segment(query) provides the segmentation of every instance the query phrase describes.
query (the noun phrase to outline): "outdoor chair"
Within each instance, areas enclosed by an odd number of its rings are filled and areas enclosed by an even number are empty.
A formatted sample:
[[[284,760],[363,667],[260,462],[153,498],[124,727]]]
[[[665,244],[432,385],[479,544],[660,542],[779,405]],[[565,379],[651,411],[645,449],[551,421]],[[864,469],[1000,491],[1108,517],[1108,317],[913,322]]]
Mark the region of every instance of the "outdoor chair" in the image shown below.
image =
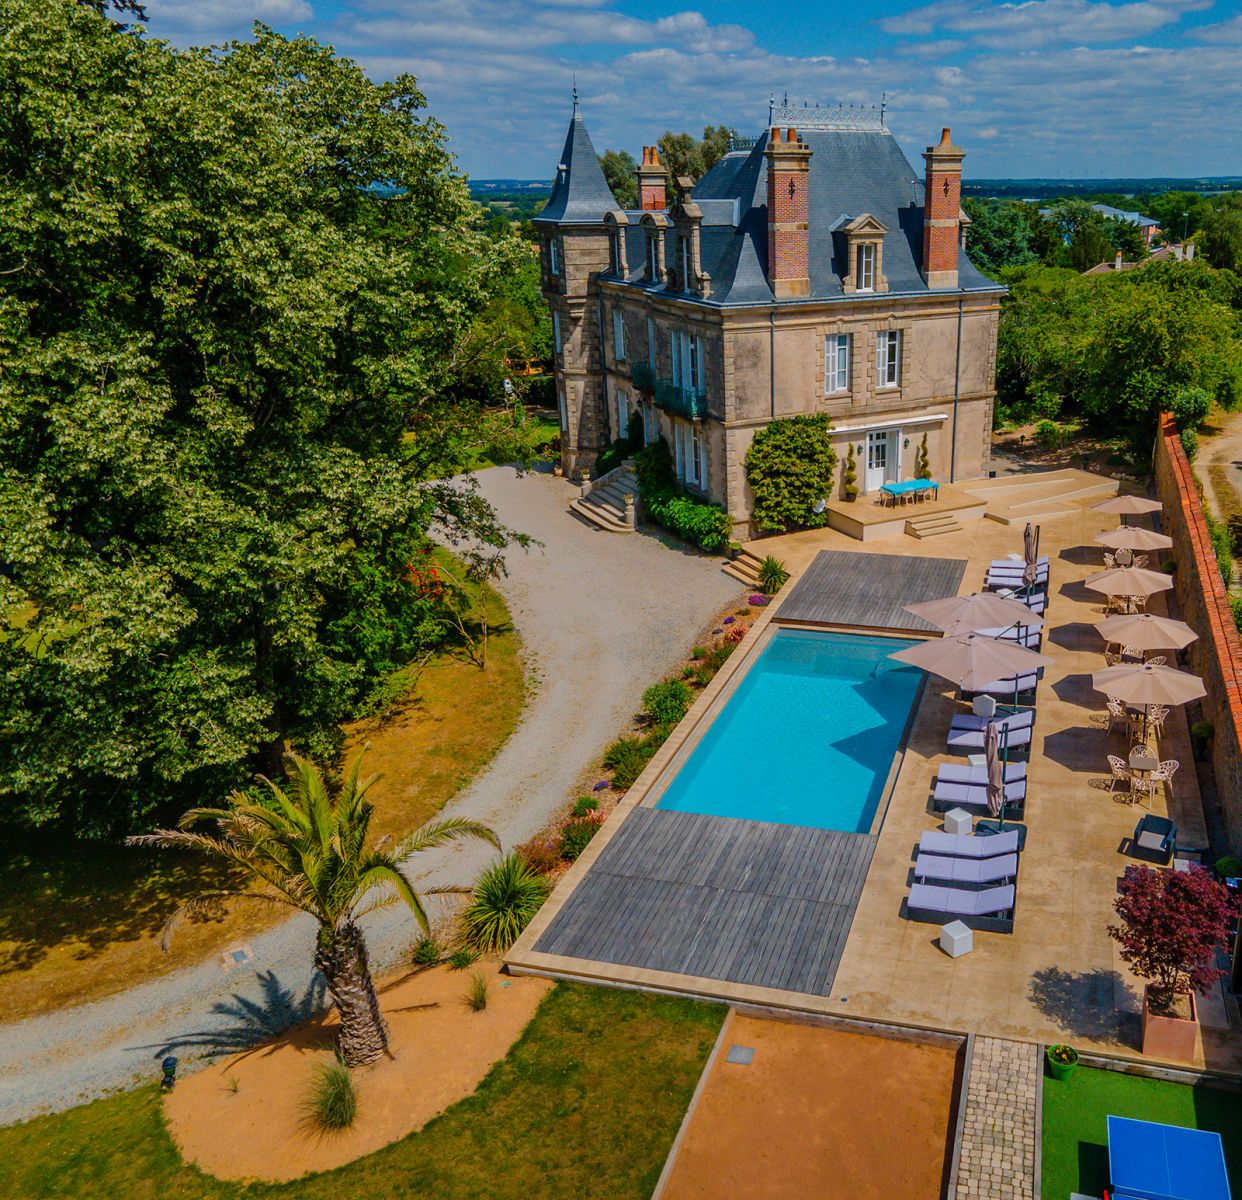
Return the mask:
[[[1113,569],[1117,566],[1115,555],[1106,551],[1104,554],[1104,563],[1106,569]]]
[[[1016,892],[1012,884],[977,890],[914,883],[911,887],[907,903],[907,916],[913,920],[942,924],[955,919],[976,930],[1012,933]]]
[[[1175,824],[1170,819],[1147,812],[1139,821],[1132,836],[1129,851],[1130,856],[1165,865],[1171,860],[1175,846],[1177,830]]]
[[[1020,848],[1020,830],[1010,829],[993,835],[983,836],[968,834],[952,834],[941,831],[925,831],[920,838],[917,849],[920,854],[936,854],[953,857],[983,859],[1017,852]]]
[[[1141,650],[1135,647],[1123,645],[1119,651],[1105,650],[1106,665],[1113,666],[1125,663],[1139,663],[1143,661]]]
[[[1106,702],[1106,707],[1108,722],[1106,732],[1112,732],[1114,724],[1118,724],[1128,729],[1130,716],[1121,700],[1117,697],[1109,696]]]
[[[1157,784],[1165,785],[1167,799],[1172,799],[1174,795],[1172,783],[1172,778],[1180,767],[1180,760],[1162,760],[1156,769],[1150,772],[1144,777],[1134,777],[1134,790],[1149,797],[1154,797]]]
[[[1016,877],[1018,866],[1018,855],[1014,853],[986,859],[968,859],[920,854],[916,860],[914,870],[915,880],[922,881],[929,880],[952,884],[964,888],[989,886],[1010,882]]]
[[[938,812],[946,812],[956,807],[987,809],[988,805],[987,784],[959,783],[939,780],[935,785],[932,799],[933,809]],[[1021,779],[1004,784],[1006,814],[1017,817],[1024,808],[1027,791],[1027,780]]]
[[[1112,755],[1108,755],[1107,759],[1112,775],[1110,791],[1115,791],[1116,782],[1124,782],[1127,793],[1132,792],[1133,775],[1125,759]]]

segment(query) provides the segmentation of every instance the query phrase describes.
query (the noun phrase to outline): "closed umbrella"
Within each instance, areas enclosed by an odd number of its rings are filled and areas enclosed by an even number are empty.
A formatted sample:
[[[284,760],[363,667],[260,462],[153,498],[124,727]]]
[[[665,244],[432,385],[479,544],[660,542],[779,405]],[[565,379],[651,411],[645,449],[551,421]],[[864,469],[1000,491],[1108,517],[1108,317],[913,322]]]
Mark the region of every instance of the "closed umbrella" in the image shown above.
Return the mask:
[[[1038,577],[1038,533],[1029,521],[1024,528],[1024,565],[1022,577],[1025,587],[1029,590],[1035,583]]]
[[[1139,552],[1165,549],[1170,549],[1173,543],[1171,538],[1161,533],[1135,526],[1123,526],[1114,530],[1102,532],[1096,535],[1095,542],[1113,549],[1126,549]]]
[[[937,639],[926,640],[889,655],[892,659],[910,664],[949,680],[964,689],[973,691],[995,680],[1030,673],[1050,664],[1050,660],[1042,655],[1013,643],[971,632],[954,634]]]
[[[1119,567],[1109,569],[1089,577],[1083,582],[1087,588],[1110,596],[1145,597],[1173,588],[1173,579],[1164,573],[1134,567]]]
[[[1119,495],[1092,506],[1092,510],[1121,515],[1124,523],[1127,516],[1149,513],[1161,510],[1162,504],[1158,501],[1134,495]]]
[[[904,606],[905,611],[921,617],[951,635],[1001,627],[1025,626],[1041,628],[1045,621],[1020,601],[1003,597],[994,592],[981,592],[963,596],[955,596]]]
[[[1144,706],[1143,740],[1146,741],[1148,709],[1151,704],[1180,706],[1205,696],[1206,690],[1202,681],[1195,675],[1166,666],[1145,663],[1141,664],[1124,664],[1093,672],[1091,685],[1096,690],[1130,704]]]
[[[1161,649],[1180,650],[1198,638],[1197,633],[1188,625],[1181,621],[1148,613],[1135,614],[1121,614],[1109,617],[1099,622],[1095,627],[1102,637],[1108,642],[1129,646],[1141,651]]]
[[[1001,817],[1002,821],[1005,795],[1004,767],[1001,760],[998,729],[995,722],[989,720],[984,733],[984,749],[987,779],[987,805],[991,815]]]

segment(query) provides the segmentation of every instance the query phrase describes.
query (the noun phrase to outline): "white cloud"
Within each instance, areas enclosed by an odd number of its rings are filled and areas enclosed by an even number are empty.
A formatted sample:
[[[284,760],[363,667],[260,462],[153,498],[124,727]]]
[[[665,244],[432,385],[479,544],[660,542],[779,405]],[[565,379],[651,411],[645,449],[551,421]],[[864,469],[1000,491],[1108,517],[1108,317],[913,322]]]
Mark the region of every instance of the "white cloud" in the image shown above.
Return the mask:
[[[1233,44],[1242,43],[1242,14],[1225,21],[1200,27],[1193,31],[1192,35],[1199,40]]]
[[[209,44],[245,35],[256,20],[276,27],[299,22],[304,28],[313,17],[312,5],[305,0],[145,0],[145,7],[153,32],[176,43]]]

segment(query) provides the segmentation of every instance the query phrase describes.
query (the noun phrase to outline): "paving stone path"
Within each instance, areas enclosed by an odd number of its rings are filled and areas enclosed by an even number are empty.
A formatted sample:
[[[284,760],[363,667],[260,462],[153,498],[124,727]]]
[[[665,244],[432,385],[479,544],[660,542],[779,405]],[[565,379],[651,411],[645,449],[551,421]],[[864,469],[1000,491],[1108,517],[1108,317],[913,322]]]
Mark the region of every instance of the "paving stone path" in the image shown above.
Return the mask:
[[[1039,1200],[1036,1188],[1036,1157],[1038,1153],[1038,1096],[1042,1077],[1039,1045],[977,1036],[973,1043],[955,1196],[955,1200]]]

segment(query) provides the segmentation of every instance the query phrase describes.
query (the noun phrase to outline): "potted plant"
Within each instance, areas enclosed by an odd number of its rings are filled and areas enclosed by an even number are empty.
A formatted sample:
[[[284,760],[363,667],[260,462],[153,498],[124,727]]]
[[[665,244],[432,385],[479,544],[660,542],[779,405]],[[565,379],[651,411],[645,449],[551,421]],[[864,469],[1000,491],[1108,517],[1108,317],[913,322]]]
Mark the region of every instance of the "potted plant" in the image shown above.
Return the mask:
[[[842,493],[845,500],[849,502],[855,501],[859,493],[859,488],[857,480],[857,465],[854,445],[851,443],[848,448],[847,456],[842,472]]]
[[[1204,761],[1208,756],[1208,749],[1210,741],[1214,734],[1214,725],[1210,722],[1203,719],[1192,723],[1190,729],[1194,758],[1198,761]]]
[[[926,480],[931,480],[930,459],[928,441],[928,435],[925,431],[922,436],[916,459],[916,478]]]
[[[1216,952],[1228,936],[1235,901],[1206,869],[1192,867],[1189,871],[1163,871],[1143,866],[1130,866],[1121,879],[1114,907],[1120,922],[1107,930],[1120,946],[1120,956],[1145,983],[1142,1019],[1142,1053],[1161,1059],[1194,1060],[1198,1028],[1195,994],[1204,992],[1225,973],[1214,965]]]
[[[1232,879],[1235,881],[1242,880],[1242,858],[1232,855],[1225,855],[1216,861],[1214,867],[1217,877],[1233,895],[1237,895],[1240,889],[1238,882],[1231,886],[1228,881]]]
[[[1079,1059],[1078,1052],[1072,1047],[1062,1044],[1056,1044],[1047,1046],[1045,1054],[1050,1073],[1055,1080],[1065,1080],[1072,1074],[1078,1063]]]

